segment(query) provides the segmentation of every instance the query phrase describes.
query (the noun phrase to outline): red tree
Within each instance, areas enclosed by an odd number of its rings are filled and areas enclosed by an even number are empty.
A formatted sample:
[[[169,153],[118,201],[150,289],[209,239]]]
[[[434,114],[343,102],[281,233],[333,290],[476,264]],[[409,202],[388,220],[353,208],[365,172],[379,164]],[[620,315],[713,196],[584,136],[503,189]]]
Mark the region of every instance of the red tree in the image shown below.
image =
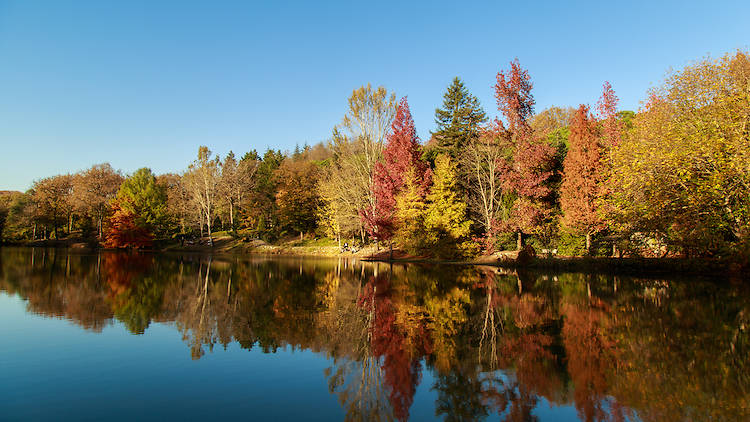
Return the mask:
[[[116,202],[113,206],[113,214],[109,219],[109,228],[106,235],[104,246],[111,248],[142,248],[152,246],[153,237],[149,231],[137,224],[135,215],[125,210]]]
[[[518,248],[521,248],[523,233],[536,231],[551,213],[551,207],[548,200],[551,192],[548,182],[553,173],[551,170],[555,149],[535,138],[528,122],[533,113],[535,101],[531,93],[532,85],[527,71],[521,67],[517,59],[510,63],[511,68],[507,71],[501,71],[497,74],[495,92],[498,108],[507,123],[506,129],[502,121],[496,120],[497,130],[505,132],[505,137],[509,140],[512,153],[512,160],[504,162],[501,171],[504,189],[517,193],[518,197],[513,209],[513,215],[509,225],[518,231]]]
[[[563,164],[564,172],[561,190],[560,202],[563,213],[563,223],[569,228],[586,236],[586,250],[590,253],[591,235],[602,229],[603,225],[598,213],[597,203],[603,178],[603,165],[601,157],[602,148],[596,123],[589,113],[589,108],[581,104],[570,123],[569,149]]]
[[[621,136],[621,124],[617,117],[617,111],[618,99],[610,83],[605,81],[603,85],[603,92],[597,104],[598,117],[602,124],[602,136],[605,146],[612,148],[619,144]]]
[[[403,97],[400,101],[397,110],[383,153],[383,160],[375,164],[374,172],[374,183],[375,205],[374,212],[366,212],[362,214],[370,235],[380,241],[387,241],[391,239],[394,231],[394,220],[396,197],[404,187],[404,177],[410,168],[414,168],[416,176],[426,190],[430,177],[427,163],[421,160],[419,139],[416,133],[414,122],[408,106],[407,98]]]

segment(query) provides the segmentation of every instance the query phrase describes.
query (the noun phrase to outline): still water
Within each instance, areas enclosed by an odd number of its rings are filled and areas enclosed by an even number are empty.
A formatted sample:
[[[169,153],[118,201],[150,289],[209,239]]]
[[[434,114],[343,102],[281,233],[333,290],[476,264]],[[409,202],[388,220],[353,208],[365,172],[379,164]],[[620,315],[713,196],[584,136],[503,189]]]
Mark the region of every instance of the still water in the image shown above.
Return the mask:
[[[146,420],[220,418],[260,420],[412,420],[611,421],[746,420],[750,415],[750,293],[746,284],[704,279],[639,278],[568,273],[521,273],[482,267],[371,264],[352,260],[122,253],[84,253],[53,249],[1,248],[0,253],[0,420]]]

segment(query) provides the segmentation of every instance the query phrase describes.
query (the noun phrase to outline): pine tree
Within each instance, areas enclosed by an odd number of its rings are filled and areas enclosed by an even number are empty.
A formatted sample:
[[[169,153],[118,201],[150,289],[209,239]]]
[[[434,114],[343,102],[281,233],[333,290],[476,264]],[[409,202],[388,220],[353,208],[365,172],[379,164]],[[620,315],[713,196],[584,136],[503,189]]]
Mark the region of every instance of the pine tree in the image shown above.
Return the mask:
[[[582,104],[578,109],[572,120],[570,128],[569,149],[564,162],[564,174],[561,189],[560,201],[563,214],[563,222],[566,227],[586,236],[586,249],[590,254],[591,235],[602,229],[602,223],[597,211],[597,206],[603,171],[601,157],[602,146],[600,142],[596,123],[590,115],[588,107]]]
[[[481,125],[487,121],[486,115],[477,98],[469,93],[460,78],[455,77],[445,93],[442,107],[435,110],[435,121],[438,129],[432,134],[437,142],[436,153],[447,153],[454,159],[458,158],[461,151],[471,139],[478,137]]]
[[[471,222],[467,218],[467,206],[460,194],[458,187],[458,179],[456,166],[447,155],[441,154],[436,159],[436,164],[431,191],[427,196],[428,204],[425,217],[425,224],[428,240],[435,246],[434,251],[440,254],[453,256],[463,254],[466,245],[463,244],[469,235]]]

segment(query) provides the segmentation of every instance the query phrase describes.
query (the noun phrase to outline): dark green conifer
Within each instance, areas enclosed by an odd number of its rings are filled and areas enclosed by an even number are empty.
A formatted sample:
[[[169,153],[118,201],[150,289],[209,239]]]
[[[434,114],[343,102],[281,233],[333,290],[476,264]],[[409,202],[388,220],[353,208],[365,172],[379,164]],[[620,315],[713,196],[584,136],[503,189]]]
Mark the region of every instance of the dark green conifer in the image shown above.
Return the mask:
[[[437,125],[437,129],[433,134],[435,144],[432,149],[436,149],[434,156],[438,153],[447,153],[454,159],[458,158],[460,152],[468,143],[471,139],[478,136],[480,126],[488,120],[477,98],[469,93],[460,78],[455,77],[445,93],[442,107],[435,110],[435,121]]]

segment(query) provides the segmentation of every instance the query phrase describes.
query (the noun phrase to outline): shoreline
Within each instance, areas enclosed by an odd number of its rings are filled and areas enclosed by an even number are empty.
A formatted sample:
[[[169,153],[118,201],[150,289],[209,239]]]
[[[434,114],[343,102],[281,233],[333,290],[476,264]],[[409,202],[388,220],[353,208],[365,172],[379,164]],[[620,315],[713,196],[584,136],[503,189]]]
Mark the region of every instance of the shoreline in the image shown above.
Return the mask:
[[[706,258],[650,258],[628,257],[623,258],[601,257],[536,257],[522,263],[512,258],[513,252],[479,256],[472,259],[437,259],[429,257],[404,256],[390,260],[387,255],[371,246],[356,253],[346,252],[342,254],[337,246],[312,246],[274,245],[259,241],[248,242],[232,238],[220,238],[215,241],[213,246],[168,244],[149,249],[144,249],[143,252],[244,254],[248,255],[311,258],[352,258],[367,262],[404,264],[454,265],[487,266],[518,270],[549,270],[557,272],[610,273],[633,275],[689,274],[702,276],[711,275],[734,278],[750,275],[750,266],[724,259]],[[2,243],[0,246],[24,247],[62,248],[84,251],[114,251],[119,249],[103,248],[79,241],[52,240],[20,243]]]

